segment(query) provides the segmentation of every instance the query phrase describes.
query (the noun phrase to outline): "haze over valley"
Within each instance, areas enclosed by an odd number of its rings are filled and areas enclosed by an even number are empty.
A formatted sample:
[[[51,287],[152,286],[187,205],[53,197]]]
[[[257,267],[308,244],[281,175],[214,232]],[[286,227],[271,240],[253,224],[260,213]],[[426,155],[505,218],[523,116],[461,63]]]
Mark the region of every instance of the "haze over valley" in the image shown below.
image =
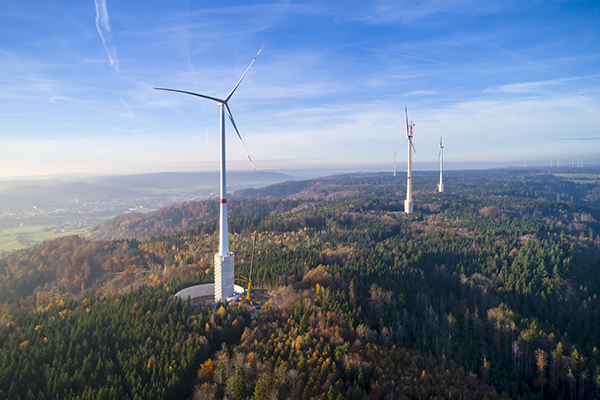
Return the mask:
[[[49,238],[72,234],[89,235],[109,218],[128,212],[144,212],[175,204],[212,198],[219,194],[218,173],[199,172],[197,173],[168,173],[91,177],[76,180],[62,179],[16,180],[0,181],[0,250],[5,251],[28,246]],[[280,173],[264,172],[229,172],[229,186],[231,190],[262,186],[298,178]]]

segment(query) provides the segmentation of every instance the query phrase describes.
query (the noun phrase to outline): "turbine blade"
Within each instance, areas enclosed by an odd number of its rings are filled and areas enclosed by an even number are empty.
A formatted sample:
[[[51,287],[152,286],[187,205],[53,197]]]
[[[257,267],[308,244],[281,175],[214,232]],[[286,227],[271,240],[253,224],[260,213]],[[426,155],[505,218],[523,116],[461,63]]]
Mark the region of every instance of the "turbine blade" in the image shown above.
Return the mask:
[[[169,91],[187,94],[196,96],[204,98],[215,101],[219,103],[224,103],[225,101],[224,100],[209,96],[196,93],[187,91],[173,89],[163,88],[159,88],[155,87],[154,89],[158,90]]]
[[[438,155],[438,165],[440,162],[440,160],[442,152],[442,148],[440,148]]]
[[[415,153],[416,153],[416,150],[413,144],[411,139],[409,139],[410,146],[412,147]]]
[[[403,145],[408,139],[408,137],[405,137],[405,138],[401,144],[398,149],[399,152],[400,149],[400,147],[401,149]]]
[[[229,104],[225,103],[224,102],[227,113],[232,124],[243,147],[252,166],[255,172],[257,173],[256,167],[255,167],[243,140],[235,123],[228,105]]]
[[[244,73],[227,97],[224,102],[226,103],[232,96],[246,75],[262,50],[264,46],[265,45],[263,45],[258,52]]]
[[[406,125],[406,134],[408,138],[409,132],[409,126],[407,112],[407,108],[405,104]]]

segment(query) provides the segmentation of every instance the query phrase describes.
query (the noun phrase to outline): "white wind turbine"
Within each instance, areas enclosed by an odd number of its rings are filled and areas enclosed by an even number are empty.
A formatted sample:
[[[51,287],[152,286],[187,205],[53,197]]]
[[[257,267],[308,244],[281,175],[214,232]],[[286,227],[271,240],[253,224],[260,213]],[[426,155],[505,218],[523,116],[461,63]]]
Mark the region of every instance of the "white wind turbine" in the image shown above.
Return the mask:
[[[405,213],[409,213],[413,211],[412,188],[412,151],[417,152],[412,142],[413,133],[412,128],[416,125],[411,121],[409,126],[406,104],[405,106],[406,124],[407,133],[406,131],[406,137],[402,143],[400,147],[408,140],[408,160],[407,183],[407,197],[405,201]]]
[[[232,116],[228,103],[236,90],[252,66],[258,56],[262,50],[263,46],[258,52],[240,79],[225,99],[218,98],[201,94],[181,90],[162,88],[155,88],[155,89],[175,92],[187,94],[211,100],[217,102],[220,108],[220,221],[219,248],[214,257],[215,265],[215,301],[226,300],[234,295],[234,253],[229,251],[227,216],[226,181],[226,172],[225,111],[226,111],[234,129],[256,173],[254,165]]]
[[[442,143],[442,137],[440,137],[439,145],[438,162],[440,166],[440,178],[438,186],[438,190],[440,193],[444,192],[443,177],[443,149],[444,147]]]

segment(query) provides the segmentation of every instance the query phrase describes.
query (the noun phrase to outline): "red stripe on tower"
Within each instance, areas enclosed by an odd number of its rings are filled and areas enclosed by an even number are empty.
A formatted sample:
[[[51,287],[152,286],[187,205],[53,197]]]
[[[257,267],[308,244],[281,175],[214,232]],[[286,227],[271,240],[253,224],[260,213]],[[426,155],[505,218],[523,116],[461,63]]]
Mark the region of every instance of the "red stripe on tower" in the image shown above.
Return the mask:
[[[221,199],[221,203],[224,204],[226,204],[227,203],[227,199]]]

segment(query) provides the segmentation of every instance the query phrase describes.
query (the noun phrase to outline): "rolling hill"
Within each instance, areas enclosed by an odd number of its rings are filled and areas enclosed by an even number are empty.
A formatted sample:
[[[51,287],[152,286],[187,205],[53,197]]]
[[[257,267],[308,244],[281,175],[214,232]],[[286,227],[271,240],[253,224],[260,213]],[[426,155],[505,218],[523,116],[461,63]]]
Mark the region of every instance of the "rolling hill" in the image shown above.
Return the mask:
[[[415,173],[415,213],[403,214],[404,179],[384,174],[354,174],[278,184],[258,190],[245,190],[231,195],[230,240],[236,263],[236,275],[249,275],[253,232],[257,232],[257,245],[252,274],[254,288],[269,291],[269,301],[252,320],[246,304],[222,305],[205,308],[173,299],[171,295],[184,286],[210,281],[217,240],[217,203],[209,200],[168,207],[154,213],[126,215],[112,221],[102,233],[117,240],[89,240],[75,237],[61,238],[15,252],[0,260],[0,284],[4,294],[0,309],[0,397],[75,398],[117,397],[180,398],[460,398],[593,398],[600,390],[600,300],[600,209],[594,196],[597,184],[532,171],[496,170],[448,173],[445,194],[435,192],[436,173]]]

